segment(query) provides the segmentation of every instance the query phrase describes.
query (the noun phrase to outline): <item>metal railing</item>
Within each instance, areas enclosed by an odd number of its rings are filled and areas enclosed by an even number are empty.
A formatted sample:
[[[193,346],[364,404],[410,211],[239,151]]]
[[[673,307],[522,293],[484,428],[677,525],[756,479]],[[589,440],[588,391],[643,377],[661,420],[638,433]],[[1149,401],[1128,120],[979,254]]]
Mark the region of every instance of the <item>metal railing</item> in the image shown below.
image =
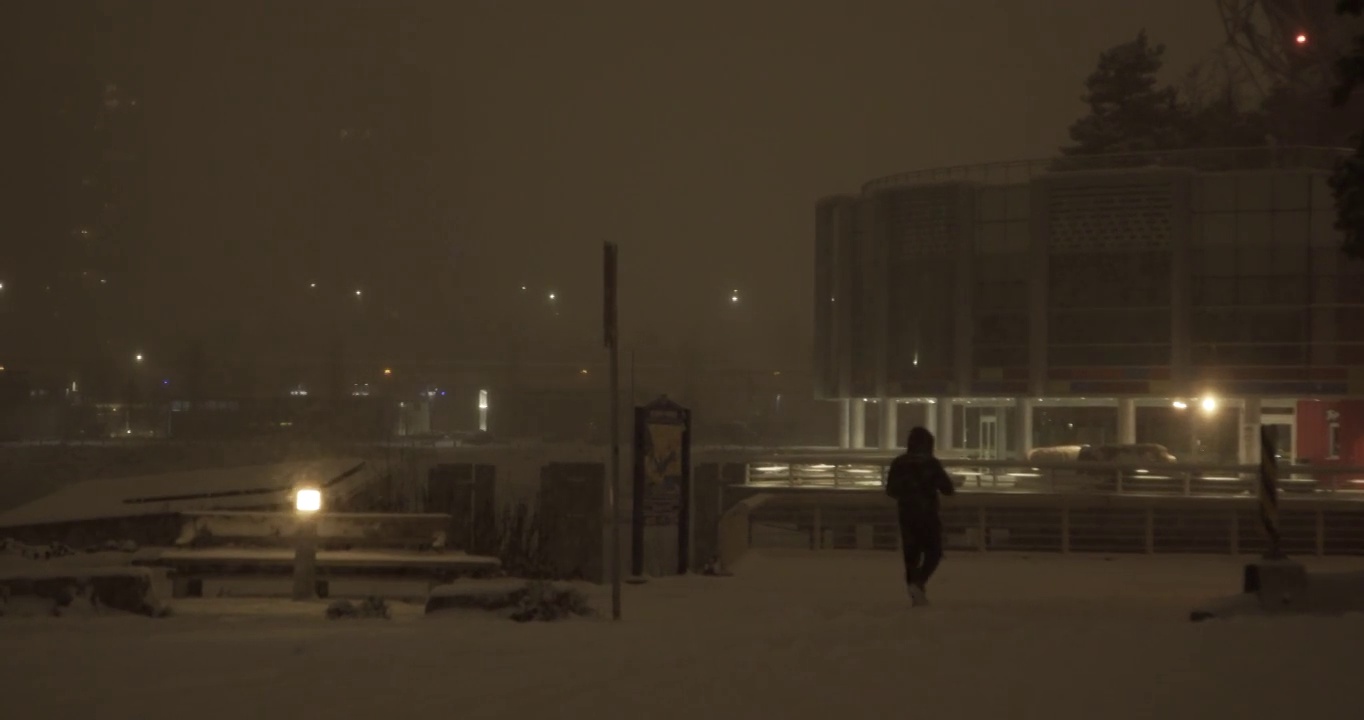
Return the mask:
[[[1193,497],[1256,494],[1259,465],[1213,465],[1180,463],[1132,464],[1078,462],[1029,463],[1025,461],[946,459],[942,461],[949,473],[960,482],[962,492],[1057,494],[1155,495]],[[877,453],[782,456],[748,463],[745,484],[754,488],[880,490],[893,455]],[[1280,489],[1285,493],[1326,494],[1364,499],[1364,467],[1320,466],[1279,464]]]
[[[1252,498],[1155,496],[1151,497],[1055,496],[963,494],[944,502],[941,512],[947,549],[989,552],[1252,554],[1268,549],[1256,501]],[[894,506],[886,497],[828,490],[799,494],[759,492],[734,505],[718,526],[725,562],[733,568],[748,550],[774,548],[898,550],[900,542]],[[1280,506],[1281,549],[1293,555],[1364,555],[1364,504],[1333,498],[1302,496],[1285,499]]]
[[[1151,168],[1177,168],[1211,172],[1257,170],[1274,168],[1332,170],[1340,159],[1349,154],[1349,149],[1303,146],[1256,146],[1248,147],[1191,149],[1059,157],[933,168],[900,173],[871,180],[862,186],[863,192],[895,187],[955,182],[967,182],[988,185],[1023,184],[1036,176],[1049,173]]]

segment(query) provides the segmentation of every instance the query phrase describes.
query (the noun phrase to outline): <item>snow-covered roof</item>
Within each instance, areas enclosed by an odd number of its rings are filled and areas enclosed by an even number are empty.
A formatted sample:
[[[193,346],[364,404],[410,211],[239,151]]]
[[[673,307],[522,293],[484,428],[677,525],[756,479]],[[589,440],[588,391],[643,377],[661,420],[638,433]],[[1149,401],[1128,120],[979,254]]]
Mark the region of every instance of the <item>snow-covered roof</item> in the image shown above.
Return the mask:
[[[372,478],[372,471],[363,460],[354,458],[334,458],[321,460],[200,470],[153,475],[91,480],[71,485],[0,515],[0,528],[38,525],[98,519],[169,513],[192,510],[240,509],[291,503],[291,492],[302,483],[322,487],[327,494],[342,494]]]

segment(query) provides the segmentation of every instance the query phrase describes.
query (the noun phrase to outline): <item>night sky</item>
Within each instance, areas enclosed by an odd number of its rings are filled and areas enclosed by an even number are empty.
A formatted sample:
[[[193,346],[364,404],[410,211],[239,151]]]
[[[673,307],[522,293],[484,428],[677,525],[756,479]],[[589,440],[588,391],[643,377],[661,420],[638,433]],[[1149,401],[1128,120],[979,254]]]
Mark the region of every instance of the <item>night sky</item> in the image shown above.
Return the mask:
[[[1166,45],[1169,80],[1223,41],[1214,1],[1171,0],[1129,3],[1076,0],[762,2],[597,0],[593,2],[178,2],[114,3],[102,59],[84,57],[70,27],[34,2],[26,27],[6,22],[9,140],[13,141],[9,227],[0,252],[6,321],[14,331],[0,353],[65,363],[18,314],[36,312],[33,283],[52,232],[52,153],[61,136],[45,129],[53,89],[34,95],[58,67],[79,60],[123,82],[140,101],[145,149],[145,231],[125,233],[110,277],[123,286],[100,302],[105,346],[170,354],[187,337],[205,337],[219,354],[294,359],[322,353],[328,334],[345,333],[387,353],[452,362],[496,356],[511,327],[543,350],[544,360],[571,362],[600,354],[600,243],[609,239],[622,245],[623,343],[641,345],[688,337],[705,347],[737,342],[730,364],[805,368],[809,357],[813,203],[821,195],[853,191],[866,179],[903,170],[1047,155],[1063,141],[1099,52],[1145,29]]]

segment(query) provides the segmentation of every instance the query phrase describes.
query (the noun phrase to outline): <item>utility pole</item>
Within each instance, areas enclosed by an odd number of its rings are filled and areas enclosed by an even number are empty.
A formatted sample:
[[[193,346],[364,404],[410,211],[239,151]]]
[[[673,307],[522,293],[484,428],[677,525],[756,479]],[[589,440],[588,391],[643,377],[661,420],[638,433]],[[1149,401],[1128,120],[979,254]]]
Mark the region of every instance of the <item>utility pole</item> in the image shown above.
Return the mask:
[[[604,244],[604,340],[609,353],[610,399],[610,479],[607,495],[608,500],[609,526],[611,534],[612,620],[621,620],[621,563],[622,559],[618,502],[620,486],[620,445],[619,348],[617,306],[617,245],[608,242]]]

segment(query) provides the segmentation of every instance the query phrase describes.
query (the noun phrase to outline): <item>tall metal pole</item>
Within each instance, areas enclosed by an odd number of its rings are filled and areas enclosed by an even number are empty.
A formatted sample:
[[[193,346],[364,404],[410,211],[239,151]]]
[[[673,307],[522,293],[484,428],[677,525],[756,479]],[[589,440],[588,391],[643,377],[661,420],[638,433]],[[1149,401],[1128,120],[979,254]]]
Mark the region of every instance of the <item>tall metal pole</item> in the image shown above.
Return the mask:
[[[604,243],[604,318],[605,342],[609,350],[611,474],[608,492],[608,508],[612,555],[611,571],[612,575],[612,619],[618,621],[621,617],[621,601],[622,563],[620,516],[618,505],[620,486],[620,424],[619,351],[617,313],[617,246],[613,243]]]

